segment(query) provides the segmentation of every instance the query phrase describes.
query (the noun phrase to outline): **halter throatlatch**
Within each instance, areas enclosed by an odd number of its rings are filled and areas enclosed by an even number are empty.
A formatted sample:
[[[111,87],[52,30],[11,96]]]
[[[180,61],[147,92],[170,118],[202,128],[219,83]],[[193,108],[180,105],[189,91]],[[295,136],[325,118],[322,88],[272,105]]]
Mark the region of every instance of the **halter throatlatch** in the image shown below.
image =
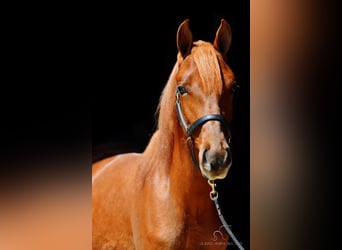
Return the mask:
[[[199,163],[196,158],[195,156],[195,152],[194,141],[192,136],[195,130],[208,121],[214,121],[212,120],[220,121],[224,128],[226,129],[228,137],[228,144],[232,143],[231,142],[231,133],[229,124],[225,117],[220,114],[211,114],[205,115],[201,117],[194,122],[192,124],[188,125],[184,117],[181,106],[180,102],[180,98],[181,94],[182,94],[178,88],[176,90],[176,109],[179,121],[186,133],[187,137],[186,142],[187,142],[187,146],[191,156],[191,158],[195,166],[199,169],[200,169]],[[230,146],[228,149],[230,155]]]

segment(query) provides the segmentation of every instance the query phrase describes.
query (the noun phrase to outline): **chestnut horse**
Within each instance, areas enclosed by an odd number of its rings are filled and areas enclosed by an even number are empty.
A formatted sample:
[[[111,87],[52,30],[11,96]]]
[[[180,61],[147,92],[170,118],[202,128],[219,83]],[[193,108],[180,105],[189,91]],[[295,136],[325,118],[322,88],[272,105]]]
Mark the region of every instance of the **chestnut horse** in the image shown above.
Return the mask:
[[[188,18],[177,27],[176,44],[178,49],[177,60],[162,93],[158,107],[158,125],[143,153],[125,153],[103,159],[93,164],[92,183],[92,237],[94,250],[115,249],[227,249],[229,236],[222,226],[216,208],[209,195],[211,188],[207,180],[225,179],[232,163],[229,124],[232,119],[234,86],[235,82],[234,74],[228,65],[226,56],[231,44],[231,28],[223,18],[212,43],[200,40],[194,42]]]

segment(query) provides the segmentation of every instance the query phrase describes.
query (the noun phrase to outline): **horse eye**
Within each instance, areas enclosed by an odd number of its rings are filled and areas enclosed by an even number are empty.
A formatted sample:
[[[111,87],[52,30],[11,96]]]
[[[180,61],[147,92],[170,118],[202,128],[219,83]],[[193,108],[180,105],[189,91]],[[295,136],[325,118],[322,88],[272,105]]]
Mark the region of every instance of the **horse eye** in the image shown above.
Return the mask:
[[[187,93],[187,92],[186,88],[182,85],[179,85],[177,88],[180,94],[183,95],[186,93]]]

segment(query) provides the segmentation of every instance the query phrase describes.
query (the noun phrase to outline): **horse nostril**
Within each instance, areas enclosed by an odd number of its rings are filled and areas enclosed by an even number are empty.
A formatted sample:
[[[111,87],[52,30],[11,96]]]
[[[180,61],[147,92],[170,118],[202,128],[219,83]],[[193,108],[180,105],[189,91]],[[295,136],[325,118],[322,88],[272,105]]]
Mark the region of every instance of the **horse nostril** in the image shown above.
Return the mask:
[[[210,150],[206,149],[203,154],[203,159],[204,167],[205,165],[208,170],[218,170],[219,168],[223,168],[229,166],[231,162],[231,158],[229,150],[220,151],[220,152]]]
[[[224,162],[221,157],[219,158],[214,159],[211,163],[210,161],[211,168],[212,170],[216,170],[223,166],[223,162]]]

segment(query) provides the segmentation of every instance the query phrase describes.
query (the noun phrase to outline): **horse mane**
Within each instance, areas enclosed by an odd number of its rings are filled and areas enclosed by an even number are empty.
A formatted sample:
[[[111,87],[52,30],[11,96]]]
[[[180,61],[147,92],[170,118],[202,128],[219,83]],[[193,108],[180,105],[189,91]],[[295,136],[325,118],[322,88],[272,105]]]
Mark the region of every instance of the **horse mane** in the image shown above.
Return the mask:
[[[151,138],[149,143],[146,148],[144,152],[145,158],[150,165],[156,165],[167,164],[172,161],[172,149],[173,145],[174,131],[176,128],[176,122],[178,122],[176,115],[175,108],[175,92],[177,83],[175,79],[175,75],[178,70],[179,66],[179,61],[182,60],[180,55],[177,55],[177,61],[174,66],[167,82],[164,88],[160,97],[158,105],[155,113],[155,117],[157,121],[156,129]],[[150,161],[164,161],[155,163]],[[156,155],[159,157],[152,157]]]

